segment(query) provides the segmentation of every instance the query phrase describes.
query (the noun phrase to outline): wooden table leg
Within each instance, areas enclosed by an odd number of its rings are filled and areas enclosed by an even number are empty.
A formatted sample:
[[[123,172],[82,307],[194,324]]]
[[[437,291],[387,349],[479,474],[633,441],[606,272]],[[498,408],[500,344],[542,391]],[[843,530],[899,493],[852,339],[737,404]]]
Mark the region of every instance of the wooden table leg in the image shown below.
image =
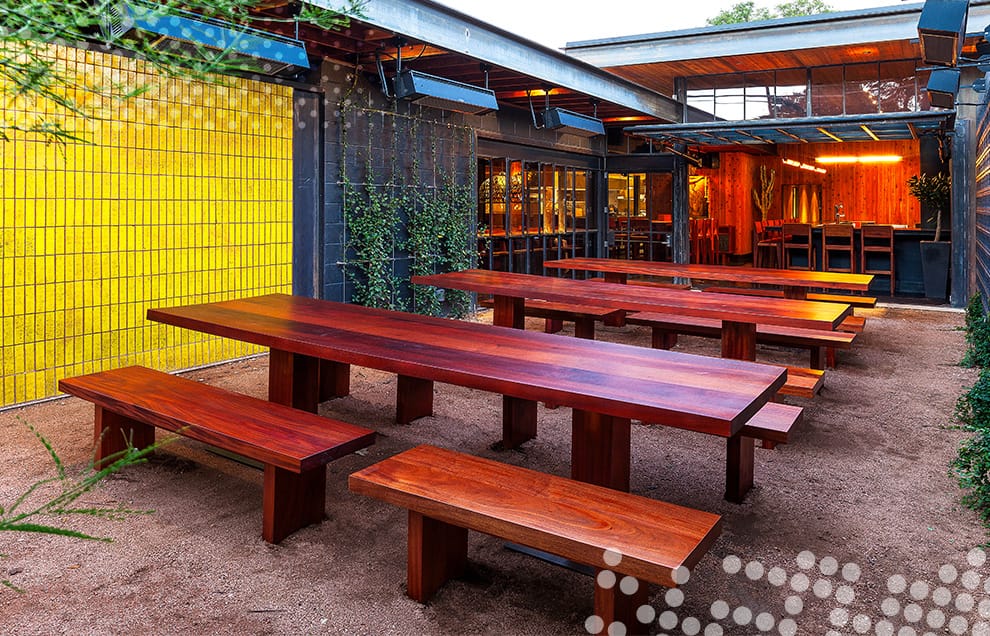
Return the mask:
[[[349,395],[350,380],[350,365],[342,363],[326,360],[321,360],[319,373],[320,377],[320,389],[319,398],[321,402],[340,397],[344,397]]]
[[[609,272],[604,272],[604,278],[605,282],[622,284],[626,284],[629,276],[625,273]]]
[[[677,344],[678,334],[657,326],[653,326],[651,332],[651,348],[668,350],[673,348]]]
[[[735,503],[742,503],[746,495],[753,485],[754,481],[754,439],[737,434],[727,439],[726,482],[725,500]]]
[[[722,325],[722,333],[721,337],[722,349],[722,357],[727,358],[751,361],[756,361],[756,324],[723,320]]]
[[[803,300],[807,300],[807,287],[803,286],[783,286],[784,297],[788,299]]]
[[[433,381],[421,379],[403,375],[398,375],[396,397],[396,423],[403,425],[408,424],[420,417],[428,416],[433,414]]]
[[[625,491],[629,491],[630,470],[631,423],[629,419],[610,416],[574,409],[572,416],[572,478],[577,480]]]
[[[320,359],[275,349],[271,349],[269,364],[269,400],[275,402],[310,412],[317,413],[320,389]]]
[[[525,325],[524,299],[520,298],[496,295],[494,298],[494,306],[493,325],[520,329],[524,329]]]
[[[737,434],[727,439],[726,476],[726,484],[725,499],[734,503],[741,503],[752,486],[754,477],[754,440]],[[722,330],[722,357],[753,361],[756,357],[756,325],[752,323],[742,323],[730,321],[723,321]]]
[[[535,401],[511,397],[503,395],[503,411],[502,415],[503,425],[502,449],[509,449],[515,448],[527,441],[536,437],[537,433],[537,405]]]

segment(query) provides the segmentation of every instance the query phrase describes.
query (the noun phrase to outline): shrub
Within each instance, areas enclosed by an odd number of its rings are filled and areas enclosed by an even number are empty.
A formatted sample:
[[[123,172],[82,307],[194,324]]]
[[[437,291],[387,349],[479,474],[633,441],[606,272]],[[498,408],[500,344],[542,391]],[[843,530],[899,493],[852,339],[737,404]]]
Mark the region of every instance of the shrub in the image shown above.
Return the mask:
[[[952,464],[952,469],[959,482],[960,487],[968,491],[963,497],[962,503],[977,512],[985,524],[990,525],[990,369],[985,368],[972,388],[960,397],[956,406],[955,418],[962,428],[974,434],[961,444],[956,458]]]
[[[966,366],[985,368],[990,367],[990,323],[987,319],[984,309],[981,296],[975,293],[971,298],[967,307],[965,319],[967,350],[961,363]]]

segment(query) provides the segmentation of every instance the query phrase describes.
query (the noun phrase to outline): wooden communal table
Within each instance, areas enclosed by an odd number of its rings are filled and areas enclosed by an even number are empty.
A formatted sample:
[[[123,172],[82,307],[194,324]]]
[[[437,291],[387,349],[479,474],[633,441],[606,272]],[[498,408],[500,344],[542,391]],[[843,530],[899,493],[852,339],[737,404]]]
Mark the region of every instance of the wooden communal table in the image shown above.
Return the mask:
[[[786,299],[806,299],[809,288],[852,291],[867,291],[874,276],[863,274],[727,266],[721,265],[691,264],[599,258],[569,258],[565,259],[545,261],[544,266],[548,268],[601,272],[607,282],[626,283],[629,275],[660,277],[686,277],[707,280],[781,286]]]
[[[849,305],[779,298],[769,298],[724,294],[707,294],[684,290],[643,287],[607,282],[595,283],[570,279],[482,270],[467,270],[459,272],[412,277],[412,283],[494,295],[494,321],[496,325],[520,328],[524,327],[524,299],[530,298],[631,311],[642,311],[681,314],[721,320],[722,357],[753,361],[756,356],[756,324],[834,330],[853,311]]]
[[[506,403],[503,421],[510,424],[507,436],[523,437],[535,435],[535,405],[539,400],[572,407],[572,477],[584,481],[628,491],[630,460],[630,419],[638,419],[728,438],[726,497],[740,502],[752,484],[753,448],[740,433],[747,421],[769,401],[785,381],[785,370],[779,367],[544,334],[285,295],[268,296],[147,311],[150,320],[270,347],[269,399],[314,412],[321,397],[347,394],[350,364],[397,373],[397,419],[407,422],[432,413],[434,380],[502,394]],[[534,431],[511,430],[518,410],[532,411]]]

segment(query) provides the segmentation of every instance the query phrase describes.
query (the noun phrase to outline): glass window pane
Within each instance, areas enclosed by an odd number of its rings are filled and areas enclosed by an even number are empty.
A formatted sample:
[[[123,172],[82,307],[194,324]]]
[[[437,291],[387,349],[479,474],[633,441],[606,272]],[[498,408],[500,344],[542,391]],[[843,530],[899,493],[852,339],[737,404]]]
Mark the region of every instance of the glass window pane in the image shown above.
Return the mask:
[[[523,201],[526,226],[526,232],[530,234],[538,234],[541,229],[541,208],[542,202],[539,164],[527,162],[524,166],[524,184]]]
[[[773,72],[763,72],[761,73],[746,73],[745,78],[745,120],[769,118],[772,114],[772,108],[775,96],[774,94],[775,84]]]
[[[812,116],[818,116],[839,115],[843,114],[843,78],[841,66],[812,68]]]
[[[515,235],[520,235],[524,232],[522,197],[523,192],[522,181],[522,161],[510,161],[510,171],[508,192],[509,208],[509,233]]]
[[[856,64],[846,66],[844,82],[845,96],[845,114],[868,114],[877,113],[879,109],[878,103],[879,67],[875,62],[870,64]]]
[[[915,65],[913,61],[898,61],[880,63],[880,82],[878,88],[880,107],[880,112],[907,112],[919,110],[918,91],[915,79]]]
[[[807,73],[805,69],[794,69],[785,71],[777,71],[775,78],[776,85],[775,92],[775,109],[774,118],[807,117]]]

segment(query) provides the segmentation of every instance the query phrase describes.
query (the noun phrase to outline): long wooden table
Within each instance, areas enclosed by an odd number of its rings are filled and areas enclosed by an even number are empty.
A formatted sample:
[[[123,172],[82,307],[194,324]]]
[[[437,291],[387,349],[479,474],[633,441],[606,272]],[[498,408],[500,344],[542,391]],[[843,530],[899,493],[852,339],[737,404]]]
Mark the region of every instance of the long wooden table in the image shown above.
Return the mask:
[[[772,285],[781,287],[787,299],[807,299],[808,288],[818,288],[851,291],[868,291],[874,275],[815,271],[725,266],[721,265],[690,264],[601,258],[569,258],[565,259],[545,261],[544,266],[548,268],[601,272],[607,282],[626,283],[629,275],[657,277],[685,277],[705,280]]]
[[[524,300],[529,298],[633,311],[666,312],[722,320],[722,357],[753,361],[756,355],[756,325],[760,324],[833,330],[853,312],[849,305],[777,298],[765,298],[725,294],[707,294],[684,290],[649,288],[608,282],[598,283],[561,278],[480,270],[467,270],[459,272],[412,277],[412,283],[494,295],[494,321],[496,325],[520,328],[524,326]]]
[[[315,412],[320,399],[348,393],[349,365],[354,364],[398,374],[397,419],[403,423],[432,413],[434,380],[501,394],[506,402],[503,423],[510,422],[509,436],[536,432],[511,430],[515,409],[533,409],[539,400],[572,407],[572,477],[628,491],[630,460],[630,419],[639,419],[727,438],[726,497],[739,502],[752,484],[753,448],[740,433],[747,422],[769,401],[785,381],[785,370],[779,367],[537,333],[285,295],[266,296],[147,311],[150,320],[270,347],[269,400]]]

